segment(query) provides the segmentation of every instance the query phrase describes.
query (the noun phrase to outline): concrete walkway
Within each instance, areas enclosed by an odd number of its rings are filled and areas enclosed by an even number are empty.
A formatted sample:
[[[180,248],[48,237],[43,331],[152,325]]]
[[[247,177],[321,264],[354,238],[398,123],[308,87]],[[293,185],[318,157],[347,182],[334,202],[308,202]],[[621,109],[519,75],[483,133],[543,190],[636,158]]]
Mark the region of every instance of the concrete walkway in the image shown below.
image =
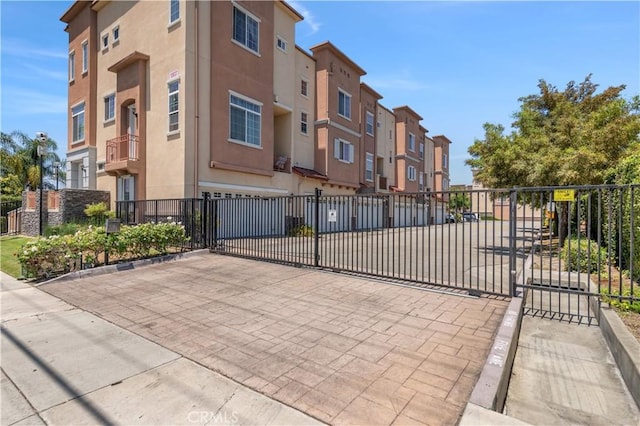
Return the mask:
[[[573,324],[528,316],[524,316],[504,412],[508,416],[536,425],[640,425],[640,413],[622,378],[599,327]]]
[[[239,384],[174,352],[85,311],[76,308],[59,299],[2,273],[0,284],[1,328],[2,332],[1,391],[1,425],[69,424],[250,424],[261,425],[302,424],[321,424],[317,420]]]

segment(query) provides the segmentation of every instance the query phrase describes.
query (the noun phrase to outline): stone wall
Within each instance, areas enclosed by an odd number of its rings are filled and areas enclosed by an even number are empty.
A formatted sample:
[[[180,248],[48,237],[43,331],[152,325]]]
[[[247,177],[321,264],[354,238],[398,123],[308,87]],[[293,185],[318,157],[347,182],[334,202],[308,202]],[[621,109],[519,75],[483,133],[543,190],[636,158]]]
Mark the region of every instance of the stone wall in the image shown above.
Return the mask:
[[[43,227],[60,225],[64,223],[75,222],[80,222],[86,220],[84,212],[86,205],[95,203],[104,202],[108,205],[110,204],[110,193],[106,191],[75,189],[61,189],[59,192],[60,199],[59,204],[59,208],[55,210],[48,210],[47,201],[48,190],[43,192],[43,212],[44,218]],[[26,209],[27,203],[27,192],[23,193],[23,206],[22,228],[21,233],[25,235],[36,236],[39,234],[39,189],[36,193],[36,205],[35,210]]]

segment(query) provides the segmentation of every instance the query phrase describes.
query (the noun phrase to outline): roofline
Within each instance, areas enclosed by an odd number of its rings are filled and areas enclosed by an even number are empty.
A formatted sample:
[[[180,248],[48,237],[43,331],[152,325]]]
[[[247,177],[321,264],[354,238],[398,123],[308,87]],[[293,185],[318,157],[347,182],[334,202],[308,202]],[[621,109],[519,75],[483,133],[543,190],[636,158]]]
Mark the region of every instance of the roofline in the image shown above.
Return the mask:
[[[300,46],[296,44],[295,47],[298,50],[305,55],[311,59],[315,62],[317,62],[316,58],[315,58],[308,52],[303,48]]]
[[[403,105],[398,107],[393,108],[394,114],[396,110],[406,110],[408,111],[415,116],[420,120],[423,120],[423,117],[414,110],[407,105]]]
[[[325,41],[308,48],[315,54],[316,50],[317,51],[325,49],[329,49],[332,53],[345,62],[350,66],[356,70],[361,76],[366,75],[366,71],[357,64],[333,44],[329,41]]]
[[[376,97],[378,100],[383,98],[383,96],[381,95],[370,86],[367,84],[363,82],[361,82],[360,85],[361,88],[367,91]]]
[[[283,0],[279,0],[278,4],[279,3],[286,7],[291,13],[293,15],[298,18],[297,22],[304,20],[304,16],[301,14],[285,1]]]
[[[434,140],[435,142],[435,139],[439,139],[439,140],[443,139],[445,141],[450,144],[453,142],[444,135],[436,135],[432,137]]]
[[[383,105],[380,103],[378,103],[378,106],[390,113],[393,114],[393,111],[387,107]]]
[[[61,21],[68,24],[79,14],[82,9],[88,5],[91,6],[93,2],[92,0],[84,1],[86,0],[77,0],[68,8],[60,18],[60,22]]]

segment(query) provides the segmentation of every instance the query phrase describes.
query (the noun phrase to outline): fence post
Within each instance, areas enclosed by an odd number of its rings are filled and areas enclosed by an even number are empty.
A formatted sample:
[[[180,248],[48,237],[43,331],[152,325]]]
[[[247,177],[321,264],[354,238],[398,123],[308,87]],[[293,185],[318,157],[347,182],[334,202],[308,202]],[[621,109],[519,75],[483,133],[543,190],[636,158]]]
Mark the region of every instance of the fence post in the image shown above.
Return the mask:
[[[516,297],[516,278],[517,274],[516,267],[516,238],[517,230],[516,226],[517,214],[517,193],[515,189],[511,189],[510,192],[509,217],[509,293],[511,297]]]
[[[209,222],[208,211],[210,196],[210,192],[203,192],[202,211],[204,212],[202,213],[201,235],[204,235],[204,248],[210,247],[209,230],[208,224]]]
[[[314,224],[314,266],[319,268],[320,264],[319,243],[319,216],[320,210],[319,206],[320,196],[322,191],[318,188],[315,189]]]
[[[217,250],[218,246],[218,200],[214,198],[213,201],[213,207],[212,205],[213,215],[212,225],[213,231],[213,241],[210,249]]]

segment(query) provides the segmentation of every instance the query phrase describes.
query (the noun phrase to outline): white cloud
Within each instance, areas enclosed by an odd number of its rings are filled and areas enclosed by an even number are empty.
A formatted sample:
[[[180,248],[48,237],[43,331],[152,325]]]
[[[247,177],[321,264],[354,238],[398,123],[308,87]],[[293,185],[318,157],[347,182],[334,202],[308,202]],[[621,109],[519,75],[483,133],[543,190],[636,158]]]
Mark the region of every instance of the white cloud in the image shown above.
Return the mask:
[[[33,58],[36,57],[58,59],[66,59],[68,55],[66,51],[48,49],[41,47],[37,47],[21,39],[13,38],[3,37],[2,44],[2,55],[8,55]]]
[[[293,0],[288,2],[288,3],[304,17],[304,21],[308,25],[311,30],[310,35],[317,33],[322,25],[321,23],[316,21],[314,15],[299,1]]]

